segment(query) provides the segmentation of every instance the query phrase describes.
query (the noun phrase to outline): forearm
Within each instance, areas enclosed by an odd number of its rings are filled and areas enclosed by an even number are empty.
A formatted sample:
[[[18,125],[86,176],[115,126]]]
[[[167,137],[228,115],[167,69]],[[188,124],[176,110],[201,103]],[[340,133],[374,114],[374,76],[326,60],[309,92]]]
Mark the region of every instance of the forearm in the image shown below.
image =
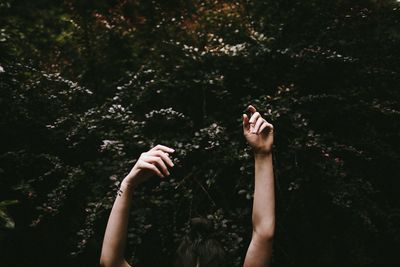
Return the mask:
[[[272,155],[273,135],[273,125],[267,122],[253,106],[250,104],[247,110],[252,113],[250,120],[247,114],[243,114],[243,129],[244,135],[254,152],[255,162],[255,187],[254,191],[252,219],[253,223],[253,235],[244,262],[244,267],[267,267],[271,260],[272,250],[272,243],[275,227],[275,204],[274,181]]]
[[[138,185],[154,175],[162,177],[168,176],[169,172],[167,166],[171,167],[175,166],[169,157],[169,153],[173,153],[174,149],[161,145],[157,145],[146,152],[142,153],[128,175],[126,176],[121,184],[119,193],[116,197],[113,207],[110,214],[104,237],[100,261],[101,266],[106,267],[129,267],[129,265],[124,259],[124,254],[126,241],[129,213],[133,191]]]
[[[103,243],[100,262],[102,266],[108,267],[109,266],[119,266],[123,265],[124,261],[124,255],[128,223],[130,206],[133,193],[133,187],[128,185],[123,181],[120,187],[120,191],[116,198],[108,221]]]
[[[255,184],[253,206],[253,212],[252,216],[253,226],[253,233],[264,239],[272,239],[275,228],[275,200],[274,185],[273,162],[271,153],[265,154],[259,154],[255,153]]]

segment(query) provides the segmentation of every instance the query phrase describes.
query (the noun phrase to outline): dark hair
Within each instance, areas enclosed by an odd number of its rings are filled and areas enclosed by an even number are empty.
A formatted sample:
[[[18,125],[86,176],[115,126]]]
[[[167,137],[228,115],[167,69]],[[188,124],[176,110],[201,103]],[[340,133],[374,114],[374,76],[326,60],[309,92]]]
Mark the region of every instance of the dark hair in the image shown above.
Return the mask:
[[[177,267],[225,267],[226,265],[225,252],[221,244],[217,240],[213,238],[213,228],[211,223],[207,219],[198,217],[190,220],[190,231],[187,236],[184,237],[176,252],[176,256],[174,266]]]

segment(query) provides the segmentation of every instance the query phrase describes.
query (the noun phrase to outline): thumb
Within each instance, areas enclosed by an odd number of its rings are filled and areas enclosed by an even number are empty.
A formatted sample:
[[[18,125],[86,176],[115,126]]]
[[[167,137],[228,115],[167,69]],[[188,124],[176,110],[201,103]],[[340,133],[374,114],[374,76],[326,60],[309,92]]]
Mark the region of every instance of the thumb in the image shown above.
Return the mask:
[[[244,131],[248,131],[250,127],[249,119],[247,115],[245,114],[243,114],[243,129]]]

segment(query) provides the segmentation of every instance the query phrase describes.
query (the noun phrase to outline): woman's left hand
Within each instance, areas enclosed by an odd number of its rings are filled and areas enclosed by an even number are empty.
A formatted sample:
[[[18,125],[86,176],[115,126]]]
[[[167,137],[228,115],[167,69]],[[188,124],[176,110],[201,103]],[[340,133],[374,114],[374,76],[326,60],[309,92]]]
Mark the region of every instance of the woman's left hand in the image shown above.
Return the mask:
[[[157,145],[148,151],[141,154],[141,155],[134,166],[130,172],[124,180],[124,183],[134,187],[150,178],[151,176],[156,175],[162,178],[170,175],[168,168],[175,166],[169,156],[169,153],[173,153],[174,149],[161,145]]]

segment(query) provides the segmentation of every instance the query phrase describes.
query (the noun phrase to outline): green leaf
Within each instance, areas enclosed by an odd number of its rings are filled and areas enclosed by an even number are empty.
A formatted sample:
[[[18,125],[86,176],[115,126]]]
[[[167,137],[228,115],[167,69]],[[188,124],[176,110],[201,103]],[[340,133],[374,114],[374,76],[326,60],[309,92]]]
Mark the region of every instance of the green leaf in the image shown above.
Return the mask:
[[[14,221],[4,210],[0,209],[0,218],[1,228],[12,229],[16,228],[15,227],[15,223]]]
[[[12,205],[18,204],[20,202],[17,200],[3,200],[5,201],[1,201],[0,204],[0,208]]]

